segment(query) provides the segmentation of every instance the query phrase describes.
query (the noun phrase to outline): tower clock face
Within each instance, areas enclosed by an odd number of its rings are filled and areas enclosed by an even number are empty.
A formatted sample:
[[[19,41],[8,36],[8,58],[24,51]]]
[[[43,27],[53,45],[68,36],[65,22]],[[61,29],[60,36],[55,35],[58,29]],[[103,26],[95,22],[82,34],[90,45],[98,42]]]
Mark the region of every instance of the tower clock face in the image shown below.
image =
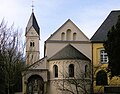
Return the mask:
[[[30,33],[33,34],[33,32]]]

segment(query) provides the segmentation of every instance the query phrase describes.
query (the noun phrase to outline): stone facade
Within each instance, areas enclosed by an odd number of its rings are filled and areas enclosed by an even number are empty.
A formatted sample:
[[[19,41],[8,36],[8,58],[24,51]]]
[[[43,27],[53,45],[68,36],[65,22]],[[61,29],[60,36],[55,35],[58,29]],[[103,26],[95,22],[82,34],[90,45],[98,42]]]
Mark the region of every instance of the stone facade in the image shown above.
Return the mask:
[[[90,92],[91,84],[91,56],[92,58],[91,51],[91,45],[90,41],[78,27],[69,19],[54,33],[45,41],[45,50],[44,57],[41,59],[37,58],[39,57],[39,29],[34,13],[32,13],[30,19],[29,19],[26,31],[26,64],[30,66],[29,67],[28,70],[24,71],[23,74],[23,93],[26,94],[70,94],[70,92],[74,92],[74,93],[78,92],[81,94],[86,92],[84,91]],[[76,81],[79,85],[77,91],[75,86],[75,84],[71,81]],[[81,89],[80,85],[82,85]]]

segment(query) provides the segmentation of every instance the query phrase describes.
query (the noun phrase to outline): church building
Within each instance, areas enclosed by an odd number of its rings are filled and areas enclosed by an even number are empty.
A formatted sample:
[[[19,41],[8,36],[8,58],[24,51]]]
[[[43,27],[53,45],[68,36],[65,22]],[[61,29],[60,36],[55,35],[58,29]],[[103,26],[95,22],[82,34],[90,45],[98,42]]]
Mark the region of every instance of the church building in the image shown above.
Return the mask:
[[[82,31],[69,19],[50,36],[44,43],[44,56],[43,58],[39,58],[40,53],[41,53],[39,49],[40,47],[40,31],[41,33],[40,28],[36,19],[34,12],[32,12],[30,18],[26,27],[25,35],[26,39],[26,64],[28,67],[28,69],[22,73],[23,77],[23,94],[70,94],[72,93],[77,94],[77,93],[81,94],[90,93],[91,87],[91,78],[92,80],[91,73],[92,75],[91,68],[92,48],[91,43],[90,41]]]

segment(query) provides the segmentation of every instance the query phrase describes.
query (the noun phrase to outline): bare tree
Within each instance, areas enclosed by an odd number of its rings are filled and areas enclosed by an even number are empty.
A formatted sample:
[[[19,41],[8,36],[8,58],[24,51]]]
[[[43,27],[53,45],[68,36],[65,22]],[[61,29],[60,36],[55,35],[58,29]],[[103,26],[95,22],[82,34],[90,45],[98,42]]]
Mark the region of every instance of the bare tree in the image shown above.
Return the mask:
[[[64,69],[64,73],[63,71],[59,71],[59,72],[63,77],[62,79],[58,80],[54,80],[53,82],[55,87],[62,92],[63,92],[63,94],[67,93],[68,94],[89,94],[90,92],[92,79],[91,78],[91,73],[92,75],[91,70],[91,64],[87,64],[89,65],[86,72],[84,69],[85,68],[81,68],[84,67],[79,64],[82,63],[78,61],[80,60],[76,60],[76,65],[77,67],[75,73],[73,77],[70,77],[69,72],[65,70]],[[66,69],[68,69],[67,66]],[[90,63],[89,61],[88,63]]]
[[[105,70],[107,74],[107,75],[111,75],[107,72],[107,68],[103,66],[102,65],[102,64],[97,65],[93,65],[89,62],[90,63],[88,69],[87,67],[87,71],[85,71],[83,67],[85,66],[79,65],[82,63],[76,60],[77,64],[75,65],[77,66],[76,71],[74,75],[74,77],[70,77],[69,75],[68,68],[67,66],[66,69],[64,68],[64,73],[63,70],[59,71],[59,73],[63,76],[59,79],[58,77],[58,79],[54,79],[53,83],[56,88],[64,94],[66,93],[69,94],[88,94],[93,93],[92,89],[94,88],[93,84],[96,80],[96,76],[95,76],[99,70]],[[104,86],[102,84],[97,91],[97,93],[100,93]],[[110,80],[108,84],[112,83],[111,82]],[[61,66],[63,67],[65,66]],[[92,70],[93,68],[93,72]]]
[[[3,79],[4,77],[5,81],[4,79],[4,84],[1,86],[4,86],[4,89],[0,90],[2,93],[4,90],[8,90],[4,93],[1,94],[13,94],[17,89],[18,91],[22,89],[21,87],[22,83],[22,78],[21,73],[24,68],[24,63],[23,50],[21,49],[20,48],[18,36],[18,30],[14,30],[14,26],[13,25],[8,28],[6,22],[5,24],[4,19],[0,24],[0,66],[1,64],[0,68],[1,68],[0,70],[2,74],[1,79]]]

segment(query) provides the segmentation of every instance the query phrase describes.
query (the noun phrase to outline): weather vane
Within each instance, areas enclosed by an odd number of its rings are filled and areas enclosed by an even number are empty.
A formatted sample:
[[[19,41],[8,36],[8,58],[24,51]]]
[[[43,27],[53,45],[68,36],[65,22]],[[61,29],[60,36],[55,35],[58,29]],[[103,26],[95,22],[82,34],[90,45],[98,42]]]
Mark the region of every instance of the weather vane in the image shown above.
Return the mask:
[[[31,5],[32,9],[32,12],[34,12],[34,1],[32,0],[32,7]]]

